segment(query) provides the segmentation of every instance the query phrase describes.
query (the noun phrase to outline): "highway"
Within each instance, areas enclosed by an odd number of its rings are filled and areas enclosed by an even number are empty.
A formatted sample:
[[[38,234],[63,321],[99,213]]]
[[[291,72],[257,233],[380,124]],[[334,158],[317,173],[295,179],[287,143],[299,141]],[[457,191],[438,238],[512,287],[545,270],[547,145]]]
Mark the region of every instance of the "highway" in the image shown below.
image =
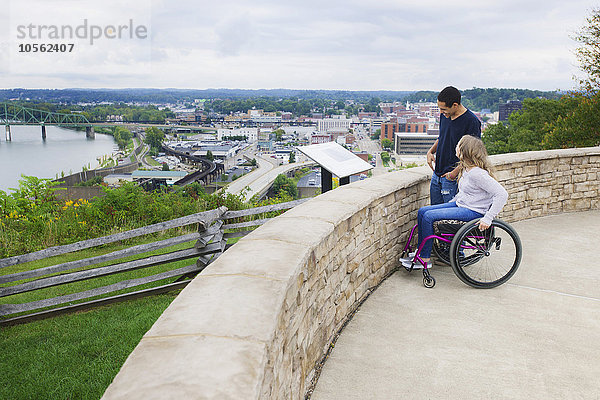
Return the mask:
[[[284,174],[293,169],[315,164],[311,161],[300,162],[278,166],[278,161],[269,157],[254,156],[256,159],[259,167],[251,172],[237,179],[221,190],[223,190],[228,193],[237,194],[244,192],[246,201],[256,194],[261,194],[267,191],[279,174]]]

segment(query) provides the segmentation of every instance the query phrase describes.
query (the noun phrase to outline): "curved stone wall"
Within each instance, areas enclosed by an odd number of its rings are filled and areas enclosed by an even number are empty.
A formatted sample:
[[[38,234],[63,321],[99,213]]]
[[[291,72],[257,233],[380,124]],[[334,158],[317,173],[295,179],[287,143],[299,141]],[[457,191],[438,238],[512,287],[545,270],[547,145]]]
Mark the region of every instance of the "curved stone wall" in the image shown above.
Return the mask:
[[[302,399],[313,376],[315,367],[326,352],[347,317],[370,291],[396,268],[400,249],[416,217],[416,209],[428,203],[428,184],[431,172],[428,167],[419,167],[358,182],[321,195],[266,223],[226,252],[185,288],[149,331],[129,357],[105,394],[103,399]],[[493,157],[499,179],[511,195],[500,218],[511,221],[568,211],[598,209],[600,148],[588,148],[512,154]]]

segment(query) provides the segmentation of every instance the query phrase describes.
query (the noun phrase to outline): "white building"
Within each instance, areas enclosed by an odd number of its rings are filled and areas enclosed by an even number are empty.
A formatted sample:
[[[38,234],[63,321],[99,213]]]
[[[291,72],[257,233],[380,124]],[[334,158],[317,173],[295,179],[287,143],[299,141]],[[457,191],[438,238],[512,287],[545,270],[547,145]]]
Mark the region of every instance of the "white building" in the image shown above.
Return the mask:
[[[341,118],[327,118],[318,120],[318,132],[327,132],[333,130],[339,131],[344,129],[349,131],[352,121],[351,119]]]
[[[217,140],[223,140],[224,137],[231,136],[245,136],[248,142],[254,142],[258,141],[259,128],[239,128],[235,129],[217,129]]]
[[[259,115],[257,116],[253,116],[251,117],[251,121],[258,123],[279,123],[283,120],[281,116],[275,116]]]

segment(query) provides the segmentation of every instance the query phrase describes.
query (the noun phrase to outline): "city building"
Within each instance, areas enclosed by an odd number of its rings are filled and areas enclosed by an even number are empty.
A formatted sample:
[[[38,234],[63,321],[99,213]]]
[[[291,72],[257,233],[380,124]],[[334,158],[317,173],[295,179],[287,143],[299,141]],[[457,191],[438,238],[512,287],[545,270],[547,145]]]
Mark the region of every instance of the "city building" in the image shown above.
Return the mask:
[[[366,112],[362,111],[358,113],[358,117],[360,120],[365,119],[371,118],[375,118],[377,117],[377,113],[375,112]]]
[[[316,144],[327,143],[333,141],[333,138],[331,134],[329,134],[325,133],[325,134],[316,133],[312,135],[311,134],[310,143],[311,145]]]
[[[394,134],[400,131],[400,127],[398,121],[396,120],[397,121],[393,121],[382,123],[380,129],[381,129],[380,136],[380,142],[381,142],[385,139],[391,140],[393,143],[394,139]]]
[[[406,108],[404,104],[400,102],[394,102],[392,103],[379,103],[379,106],[383,114],[389,114],[396,113],[399,111],[405,110]]]
[[[279,123],[283,120],[281,116],[271,115],[259,115],[257,116],[253,116],[251,117],[251,121],[257,123]]]
[[[499,120],[502,121],[507,121],[509,116],[514,112],[522,109],[522,103],[518,100],[508,100],[507,103],[499,105]]]
[[[326,118],[324,119],[318,120],[317,130],[320,132],[338,131],[341,129],[348,131],[352,122],[352,119],[340,118]]]
[[[175,115],[177,120],[181,122],[196,122],[196,110],[194,109],[181,109],[177,110],[174,110]]]
[[[429,127],[430,122],[428,117],[414,116],[407,118],[398,118],[399,128],[399,132],[416,133],[421,133],[426,134]]]
[[[412,115],[409,117],[399,117],[387,122],[382,123],[381,126],[380,141],[387,139],[394,142],[396,133],[404,133],[427,134],[429,130],[435,128],[435,119],[421,116]]]
[[[217,140],[224,140],[225,137],[234,136],[245,136],[247,141],[251,143],[258,141],[259,128],[240,128],[236,129],[217,129]]]
[[[425,103],[417,103],[416,105],[416,109],[418,109],[420,115],[430,117],[439,117],[440,113],[440,111],[439,107],[436,103],[429,102]]]
[[[237,152],[240,148],[238,146],[224,145],[214,145],[216,144],[204,145],[205,144],[195,147],[196,151],[192,155],[199,157],[206,158],[208,151],[210,151],[215,159],[225,160],[228,158],[234,157]]]
[[[437,139],[437,135],[420,134],[410,133],[397,133],[395,136],[395,152],[399,155],[426,155],[428,151]]]

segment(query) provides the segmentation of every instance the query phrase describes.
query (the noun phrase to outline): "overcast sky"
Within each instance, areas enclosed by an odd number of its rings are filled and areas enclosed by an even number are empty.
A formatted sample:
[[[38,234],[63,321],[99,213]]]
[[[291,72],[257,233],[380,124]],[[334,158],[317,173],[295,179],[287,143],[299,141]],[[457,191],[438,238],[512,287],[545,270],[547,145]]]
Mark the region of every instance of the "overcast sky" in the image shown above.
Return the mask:
[[[571,37],[585,22],[596,2],[588,0],[555,1],[551,0],[460,0],[448,1],[426,0],[302,0],[195,0],[129,0],[0,0],[3,11],[0,20],[0,87],[5,88],[113,88],[136,87],[174,88],[275,88],[363,90],[438,90],[450,84],[465,89],[476,87],[499,87],[550,90],[568,90],[575,86],[573,75],[580,74],[573,51],[578,45]],[[72,51],[65,53],[35,53],[19,52],[26,44],[74,44]],[[103,36],[90,45],[91,25],[103,30]],[[79,37],[68,37],[69,28],[79,28]],[[54,25],[63,36],[49,37]],[[130,27],[142,34],[130,37]],[[115,37],[120,27],[121,38]]]

